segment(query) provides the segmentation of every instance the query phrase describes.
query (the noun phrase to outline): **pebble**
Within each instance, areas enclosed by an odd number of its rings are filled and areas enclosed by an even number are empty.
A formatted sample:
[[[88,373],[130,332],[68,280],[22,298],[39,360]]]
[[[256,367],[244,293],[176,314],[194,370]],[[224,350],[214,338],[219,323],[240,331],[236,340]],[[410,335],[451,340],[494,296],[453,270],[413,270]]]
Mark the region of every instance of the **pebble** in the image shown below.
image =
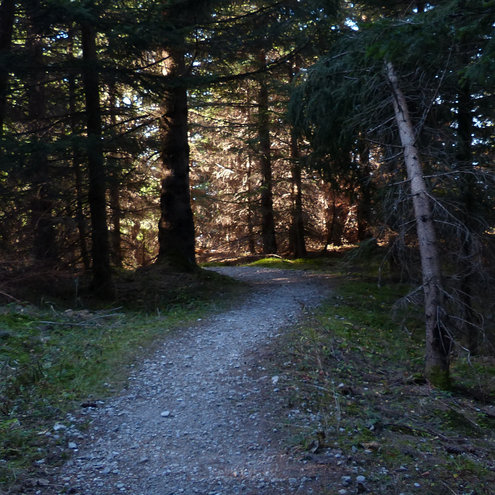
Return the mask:
[[[351,483],[352,479],[350,476],[342,476],[341,479],[342,484],[347,485],[349,485]]]
[[[120,493],[155,495],[185,494],[240,495],[246,493],[281,495],[320,493],[329,486],[315,474],[313,461],[303,464],[286,452],[279,437],[277,419],[284,416],[284,394],[278,389],[284,378],[259,361],[260,352],[269,347],[272,337],[297,320],[294,311],[302,302],[308,307],[325,297],[324,275],[292,271],[284,272],[247,267],[230,267],[218,269],[223,273],[256,283],[255,289],[236,307],[217,316],[210,316],[198,325],[176,332],[156,347],[158,352],[131,369],[126,391],[97,408],[86,408],[81,412],[82,422],[94,422],[79,443],[71,462],[62,469],[60,477],[67,477],[80,495],[114,495]],[[305,409],[301,408],[297,416],[297,422],[309,421]],[[160,418],[174,418],[172,422],[160,422]],[[46,495],[58,493],[47,491]]]

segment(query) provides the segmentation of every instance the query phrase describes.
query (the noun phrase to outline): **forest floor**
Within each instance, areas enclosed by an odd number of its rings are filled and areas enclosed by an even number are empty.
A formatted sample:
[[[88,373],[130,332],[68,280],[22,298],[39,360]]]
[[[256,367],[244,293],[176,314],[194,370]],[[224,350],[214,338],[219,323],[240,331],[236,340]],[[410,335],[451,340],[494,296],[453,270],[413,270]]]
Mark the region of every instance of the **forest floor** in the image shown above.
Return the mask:
[[[40,315],[28,306],[4,308],[0,322],[11,326],[0,334],[6,352],[28,353],[18,362],[17,374],[3,393],[9,400],[0,407],[0,483],[0,494],[152,495],[277,494],[353,495],[358,493],[407,495],[424,494],[494,495],[495,491],[495,359],[489,354],[455,358],[452,367],[454,385],[450,391],[433,390],[422,378],[423,330],[417,311],[405,309],[396,301],[411,288],[397,283],[376,284],[376,278],[363,278],[364,268],[353,266],[344,274],[331,258],[307,261],[261,260],[248,267],[228,266],[213,269],[246,285],[236,286],[219,277],[214,299],[225,303],[211,310],[186,303],[191,293],[175,291],[177,309],[172,309],[172,324],[161,312],[146,317],[128,310],[56,311]],[[124,295],[141,283],[138,277],[123,285]],[[139,350],[131,355],[121,341]]]
[[[129,378],[129,385],[122,395],[83,410],[76,421],[70,442],[73,454],[60,473],[41,493],[74,493],[88,495],[127,493],[137,495],[205,494],[263,494],[320,493],[329,486],[328,474],[321,464],[302,459],[289,451],[280,417],[287,407],[287,398],[279,390],[286,385],[284,378],[270,373],[260,360],[270,353],[270,343],[287,325],[295,323],[303,311],[319,302],[329,291],[328,277],[321,274],[248,267],[224,267],[216,270],[248,283],[253,289],[240,305],[218,315],[212,316],[166,338],[161,346]],[[85,434],[76,425],[91,421],[91,426]]]

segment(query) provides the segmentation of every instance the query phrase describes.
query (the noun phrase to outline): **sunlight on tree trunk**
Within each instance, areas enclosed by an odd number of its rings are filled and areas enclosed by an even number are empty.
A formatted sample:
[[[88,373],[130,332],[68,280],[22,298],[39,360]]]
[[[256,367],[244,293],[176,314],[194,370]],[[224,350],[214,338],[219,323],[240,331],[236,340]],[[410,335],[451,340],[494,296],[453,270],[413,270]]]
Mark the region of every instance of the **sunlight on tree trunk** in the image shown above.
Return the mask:
[[[158,262],[183,270],[196,270],[194,225],[190,201],[189,178],[188,112],[186,88],[179,79],[185,74],[184,50],[179,47],[167,50],[164,71],[166,76],[170,77],[171,82],[165,93],[161,106],[160,128],[161,150],[161,155],[164,177],[162,181],[161,200],[161,216],[159,224],[159,251]]]
[[[277,253],[273,208],[272,177],[271,148],[269,125],[268,90],[266,76],[262,75],[259,88],[258,97],[258,133],[260,148],[260,164],[262,180],[261,191],[262,240],[264,254]],[[264,50],[261,50],[258,55],[261,68],[266,66],[266,56]]]
[[[425,302],[426,336],[426,350],[425,371],[426,377],[434,386],[449,387],[449,366],[450,352],[452,343],[447,326],[447,316],[444,309],[444,299],[441,276],[440,260],[433,221],[431,199],[423,175],[423,171],[415,141],[414,129],[410,118],[406,99],[399,86],[398,78],[392,63],[386,62],[386,69],[392,93],[395,116],[403,149],[403,153],[412,196],[421,261]]]

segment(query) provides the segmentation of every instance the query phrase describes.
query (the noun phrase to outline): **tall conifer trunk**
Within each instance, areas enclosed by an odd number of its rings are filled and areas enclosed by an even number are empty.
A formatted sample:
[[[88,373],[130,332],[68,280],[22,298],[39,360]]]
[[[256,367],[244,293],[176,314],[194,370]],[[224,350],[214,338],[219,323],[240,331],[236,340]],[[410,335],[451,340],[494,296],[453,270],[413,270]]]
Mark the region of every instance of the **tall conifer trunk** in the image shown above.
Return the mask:
[[[258,135],[260,150],[261,188],[262,237],[263,253],[266,254],[277,252],[273,206],[271,150],[269,123],[269,112],[268,89],[266,77],[263,73],[260,79],[258,95]],[[264,50],[259,50],[258,59],[261,67],[266,67],[266,56]]]
[[[305,257],[307,254],[305,240],[304,218],[302,200],[302,170],[300,158],[299,146],[296,132],[294,127],[291,127],[290,134],[291,181],[292,183],[292,200],[291,223],[289,239],[289,250],[296,258]],[[299,70],[298,66],[293,66],[291,61],[288,66],[288,70],[289,82],[292,83],[295,75]]]
[[[0,56],[6,55],[10,51],[12,42],[13,27],[15,14],[15,4],[14,0],[3,0],[0,6]],[[3,136],[3,132],[6,109],[7,96],[8,76],[8,69],[3,63],[0,67],[0,138]]]
[[[96,32],[91,22],[82,22],[81,26],[83,57],[83,81],[86,104],[87,142],[87,149],[89,180],[88,196],[91,216],[93,276],[92,287],[93,292],[104,298],[111,298],[114,294],[110,265],[108,232],[106,206],[106,178],[102,142],[102,129],[99,90],[98,64],[96,46]]]
[[[119,155],[117,150],[111,154],[111,170],[109,176],[109,193],[111,217],[111,230],[110,234],[111,254],[111,259],[114,266],[121,268],[123,263],[121,229],[121,217],[122,211],[120,198],[121,192],[121,185],[119,161]],[[116,93],[115,80],[108,85],[108,92],[110,116],[110,122],[113,129],[116,129],[117,124],[116,111],[117,113],[116,102]]]
[[[87,243],[87,227],[84,212],[83,176],[81,155],[79,146],[73,144],[72,155],[72,167],[74,172],[76,201],[75,206],[75,218],[79,235],[79,245],[80,253],[84,268],[88,271],[91,267],[91,263]],[[70,127],[72,136],[75,137],[80,134],[80,125],[77,113],[76,78],[73,70],[70,70],[68,78],[69,100],[69,105]],[[73,44],[73,29],[71,28],[68,33],[68,54],[71,60],[75,63]]]
[[[45,264],[52,264],[58,259],[55,242],[56,237],[53,219],[53,199],[50,185],[51,181],[47,151],[45,145],[45,140],[47,120],[46,115],[46,92],[45,87],[46,81],[43,54],[43,38],[37,23],[37,16],[40,2],[36,0],[31,4],[29,13],[31,17],[27,36],[26,47],[31,65],[30,75],[27,80],[29,130],[31,143],[30,163],[32,179],[31,222],[33,233],[33,247],[32,251],[34,259]]]
[[[291,130],[290,145],[292,167],[291,171],[292,177],[292,194],[293,198],[290,240],[290,249],[293,255],[298,258],[305,257],[307,254],[305,242],[305,238],[302,199],[302,174],[299,149],[297,139],[294,130]]]
[[[444,309],[444,299],[441,276],[440,259],[435,232],[430,195],[423,174],[422,166],[415,140],[414,129],[410,118],[406,99],[399,86],[398,77],[392,64],[388,62],[386,67],[392,93],[395,118],[398,126],[413,203],[421,261],[425,302],[426,336],[426,349],[425,372],[426,378],[434,385],[444,387],[449,386],[449,361],[452,342],[447,330],[447,316]]]
[[[164,177],[162,181],[161,198],[161,216],[159,224],[159,252],[158,261],[182,270],[193,270],[197,267],[195,257],[195,238],[193,217],[190,202],[189,169],[188,122],[187,89],[180,81],[185,74],[184,49],[180,45],[167,50],[167,57],[165,61],[165,74],[169,79],[169,87],[165,90],[161,108],[160,127],[161,155]]]

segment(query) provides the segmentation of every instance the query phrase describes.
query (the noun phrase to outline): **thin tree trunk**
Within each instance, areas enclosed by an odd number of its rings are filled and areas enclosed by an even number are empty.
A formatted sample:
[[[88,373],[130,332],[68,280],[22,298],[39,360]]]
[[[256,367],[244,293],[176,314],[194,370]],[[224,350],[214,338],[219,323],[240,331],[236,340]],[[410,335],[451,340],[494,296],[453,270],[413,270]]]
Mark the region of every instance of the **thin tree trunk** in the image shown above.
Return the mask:
[[[370,153],[369,148],[362,137],[359,144],[360,146],[359,152],[360,158],[360,173],[359,196],[357,207],[358,241],[364,241],[370,237],[370,233],[368,227],[370,221],[371,207],[370,181],[369,158]]]
[[[53,205],[50,188],[51,180],[50,176],[47,152],[44,139],[45,135],[46,115],[45,71],[43,57],[43,39],[36,23],[35,15],[40,3],[36,1],[32,6],[30,23],[27,37],[26,46],[31,65],[30,75],[27,79],[29,130],[32,142],[32,149],[30,155],[30,164],[32,179],[31,222],[34,236],[33,241],[33,255],[36,260],[43,263],[53,264],[57,259],[56,245],[55,241],[56,237],[52,215]]]
[[[459,150],[457,154],[460,169],[467,169],[467,173],[463,180],[461,188],[461,194],[463,213],[463,231],[461,235],[461,261],[462,273],[460,285],[461,315],[462,319],[461,331],[467,341],[467,346],[471,353],[477,352],[479,343],[479,322],[477,322],[473,306],[473,296],[476,284],[474,263],[479,254],[476,249],[476,245],[473,235],[475,227],[473,219],[475,214],[475,177],[471,174],[472,162],[472,114],[472,104],[469,83],[465,82],[459,84],[458,105],[458,142]]]
[[[87,243],[87,230],[86,221],[84,213],[84,202],[83,181],[82,166],[79,147],[74,145],[72,151],[73,155],[72,160],[72,165],[75,181],[76,206],[75,217],[79,235],[79,246],[81,258],[86,271],[90,270],[91,264]],[[77,113],[76,80],[73,71],[71,71],[68,78],[69,92],[69,106],[71,134],[74,138],[79,135]],[[70,28],[69,35],[68,55],[74,62],[73,51],[73,32]]]
[[[168,50],[165,66],[166,75],[170,78],[171,84],[165,92],[161,107],[160,127],[161,139],[161,155],[164,177],[162,181],[161,198],[161,216],[159,224],[159,252],[158,261],[182,270],[193,270],[197,268],[195,257],[195,237],[193,217],[190,201],[189,170],[188,119],[187,94],[186,87],[180,83],[180,79],[185,73],[184,50],[180,46]]]
[[[9,53],[12,43],[13,27],[15,15],[15,0],[3,0],[0,6],[0,56],[3,56]],[[8,77],[9,71],[5,64],[0,61],[0,139],[3,135],[5,115],[6,115],[7,92],[8,84]]]
[[[248,238],[248,247],[249,251],[252,255],[256,254],[254,234],[253,212],[252,201],[252,186],[251,182],[252,168],[252,160],[251,155],[248,155],[247,168],[247,197],[248,205],[247,216]]]
[[[277,252],[273,206],[271,151],[269,124],[269,115],[268,88],[265,75],[261,76],[258,97],[258,136],[260,148],[260,165],[262,182],[261,185],[261,204],[263,253],[266,254]],[[260,64],[262,67],[266,66],[266,58],[264,50],[261,50],[258,55]]]
[[[94,27],[88,22],[82,22],[81,26],[83,57],[84,64],[83,69],[83,81],[86,104],[87,136],[88,144],[87,148],[89,179],[89,185],[88,196],[91,216],[93,276],[92,287],[93,292],[104,298],[112,298],[114,294],[110,265],[108,232],[106,208],[106,178],[102,142],[102,129],[99,92],[99,82],[97,66],[96,35]]]
[[[403,149],[404,158],[411,189],[421,261],[425,302],[426,336],[426,349],[425,372],[426,378],[435,386],[445,387],[449,386],[449,370],[450,352],[452,343],[447,328],[447,318],[444,308],[444,300],[441,276],[440,259],[437,244],[433,218],[431,201],[425,180],[419,155],[415,142],[414,129],[410,118],[406,99],[399,86],[398,77],[392,64],[387,61],[386,66],[388,78],[391,86],[395,116]]]
[[[114,266],[121,268],[123,261],[121,242],[121,213],[120,190],[121,183],[120,176],[119,157],[117,151],[112,154],[112,164],[109,179],[109,193],[111,216],[111,221],[112,229],[110,234],[111,252],[111,258]],[[109,83],[109,96],[110,122],[113,129],[115,129],[117,124],[116,113],[116,105],[115,82]]]
[[[302,174],[299,150],[297,139],[294,130],[291,130],[290,145],[290,150],[292,167],[291,172],[292,177],[293,199],[291,233],[290,245],[292,246],[291,253],[297,258],[305,257],[307,254],[305,242],[305,236],[304,221],[302,201]]]
[[[305,257],[307,254],[305,242],[305,235],[304,220],[302,200],[302,171],[298,141],[295,129],[291,126],[290,137],[290,155],[292,167],[291,168],[292,194],[292,215],[289,242],[290,250],[294,256],[298,258]],[[298,72],[299,68],[290,62],[288,66],[288,70],[289,82],[292,83],[294,76]]]

